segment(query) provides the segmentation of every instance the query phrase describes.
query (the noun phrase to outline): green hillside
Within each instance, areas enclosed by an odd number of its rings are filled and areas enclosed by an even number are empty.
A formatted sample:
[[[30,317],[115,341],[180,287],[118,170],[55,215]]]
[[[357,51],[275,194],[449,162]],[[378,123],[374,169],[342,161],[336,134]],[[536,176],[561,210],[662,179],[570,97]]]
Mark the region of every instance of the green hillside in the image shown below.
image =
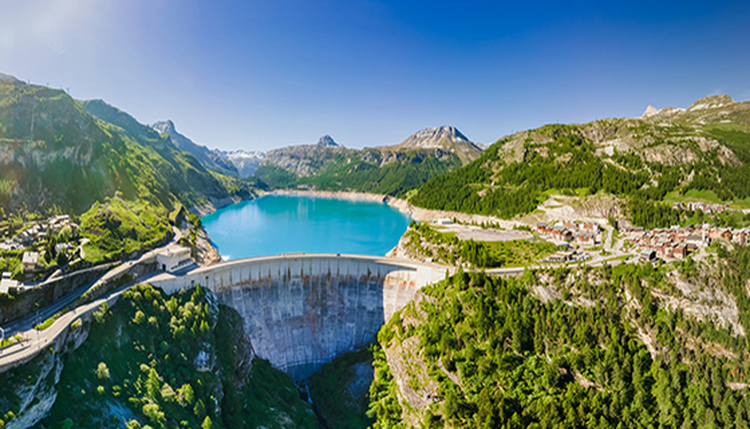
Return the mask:
[[[73,99],[63,91],[35,85],[29,85],[17,80],[1,80],[0,86],[0,201],[9,213],[20,210],[48,211],[56,207],[64,212],[83,213],[95,202],[120,191],[126,200],[142,200],[151,204],[170,207],[179,202],[189,207],[214,198],[224,198],[233,193],[249,195],[249,187],[207,170],[190,155],[177,149],[170,139],[139,123],[129,115],[100,101],[83,104]],[[96,118],[86,109],[96,112]]]
[[[750,307],[744,287],[750,273],[750,247],[741,247],[728,252],[721,250],[718,258],[704,264],[688,261],[655,270],[650,264],[599,268],[562,269],[528,272],[519,278],[488,277],[482,273],[462,273],[426,289],[379,331],[379,341],[386,353],[375,354],[376,378],[371,387],[370,414],[378,418],[374,428],[421,427],[523,428],[534,427],[582,427],[747,428],[750,424],[750,374],[747,330],[750,326]],[[737,318],[719,315],[736,304]],[[696,316],[695,308],[702,308],[706,316]],[[716,297],[712,302],[704,301],[708,295]]]
[[[125,293],[111,309],[105,307],[98,310],[91,322],[78,323],[73,330],[90,330],[87,341],[76,351],[61,356],[59,382],[54,376],[43,381],[49,385],[45,393],[57,392],[52,409],[36,427],[161,428],[280,428],[284,427],[317,428],[318,424],[308,404],[304,403],[291,379],[265,361],[255,358],[240,317],[233,309],[217,304],[214,297],[199,288],[167,296],[160,290],[147,285],[136,287]],[[19,389],[35,377],[48,358],[44,353],[32,363],[4,374],[0,383],[0,409],[5,410],[5,423],[12,424],[12,415],[18,412]],[[36,398],[47,401],[51,397]]]
[[[750,207],[750,106],[750,102],[738,103],[725,96],[714,96],[699,100],[689,110],[665,109],[653,116],[632,119],[622,118],[601,120],[581,125],[550,125],[505,137],[491,146],[476,160],[450,174],[437,177],[421,186],[411,202],[419,207],[492,215],[507,218],[532,212],[551,193],[576,196],[607,194],[638,202],[630,205],[637,210],[667,200],[689,199],[697,195],[738,207]]]
[[[431,151],[423,150],[407,150],[400,152],[391,152],[374,149],[366,149],[356,157],[336,160],[327,164],[314,175],[296,180],[288,185],[312,185],[321,190],[371,192],[371,193],[402,196],[407,191],[418,187],[430,179],[450,172],[463,165],[458,156],[450,154],[440,156]],[[388,156],[395,158],[389,162],[383,163]]]

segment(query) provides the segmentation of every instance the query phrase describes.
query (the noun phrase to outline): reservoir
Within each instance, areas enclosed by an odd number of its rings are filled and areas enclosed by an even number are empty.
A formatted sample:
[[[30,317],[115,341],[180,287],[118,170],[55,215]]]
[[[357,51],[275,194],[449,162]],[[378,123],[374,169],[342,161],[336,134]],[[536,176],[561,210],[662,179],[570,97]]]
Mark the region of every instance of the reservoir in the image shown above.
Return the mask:
[[[382,202],[361,201],[305,196],[268,195],[253,200],[241,202],[221,209],[202,218],[203,225],[224,260],[295,252],[316,253],[344,253],[383,256],[397,244],[411,220],[409,216]]]

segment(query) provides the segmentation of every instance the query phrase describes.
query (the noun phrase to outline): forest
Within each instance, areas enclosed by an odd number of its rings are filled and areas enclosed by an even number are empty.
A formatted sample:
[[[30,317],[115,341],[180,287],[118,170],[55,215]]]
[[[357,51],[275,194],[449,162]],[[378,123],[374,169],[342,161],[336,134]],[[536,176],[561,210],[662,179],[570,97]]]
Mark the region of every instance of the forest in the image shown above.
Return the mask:
[[[76,330],[90,329],[88,338],[78,350],[63,355],[57,398],[50,412],[40,423],[39,427],[87,428],[194,428],[211,429],[241,427],[279,427],[278,421],[289,420],[296,427],[318,428],[318,424],[308,405],[301,401],[298,389],[288,376],[261,359],[254,359],[249,341],[245,344],[241,316],[231,308],[218,304],[210,293],[200,287],[182,291],[170,297],[149,285],[138,285],[123,294],[111,309],[105,305],[96,311],[91,322],[74,322],[70,328]],[[29,364],[3,374],[0,383],[0,409],[8,410],[0,427],[13,420],[18,404],[17,388],[53,353],[48,350]]]
[[[429,406],[418,408],[400,401],[395,394],[396,384],[383,355],[375,353],[376,377],[371,393],[371,413],[377,417],[375,428],[404,427],[404,417],[418,418],[423,427],[525,428],[530,427],[584,427],[747,428],[750,420],[750,398],[747,384],[750,380],[750,344],[745,333],[750,324],[750,303],[743,286],[750,277],[750,247],[741,247],[731,250],[720,249],[713,268],[688,260],[673,266],[683,278],[714,279],[717,287],[735,299],[743,332],[706,320],[702,321],[664,304],[664,294],[680,294],[668,280],[668,270],[646,264],[611,267],[528,271],[520,278],[489,277],[480,272],[460,273],[421,292],[425,295],[403,309],[379,332],[378,341],[393,360],[405,359],[404,365],[425,365],[425,375],[414,374],[412,380],[401,380],[414,391],[432,398]],[[560,291],[560,298],[543,302],[529,291],[538,286]],[[647,346],[644,336],[652,339]]]

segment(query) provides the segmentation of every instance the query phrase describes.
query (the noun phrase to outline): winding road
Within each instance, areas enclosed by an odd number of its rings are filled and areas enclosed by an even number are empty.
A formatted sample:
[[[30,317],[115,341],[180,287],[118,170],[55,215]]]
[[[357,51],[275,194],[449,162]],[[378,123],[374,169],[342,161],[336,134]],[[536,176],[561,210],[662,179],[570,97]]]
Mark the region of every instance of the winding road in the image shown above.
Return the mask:
[[[153,273],[146,274],[134,282],[119,288],[100,298],[71,310],[62,315],[49,327],[41,331],[34,330],[34,326],[45,321],[88,292],[112,279],[119,277],[136,265],[155,257],[156,253],[176,245],[182,237],[182,232],[178,229],[173,227],[174,235],[170,241],[161,247],[148,251],[138,258],[127,261],[108,271],[96,280],[85,285],[69,293],[55,302],[25,317],[9,323],[2,327],[6,339],[18,334],[22,339],[7,346],[0,348],[0,373],[11,367],[17,362],[25,362],[45,347],[51,344],[64,329],[78,317],[83,314],[92,311],[106,301],[109,302],[116,301],[120,294],[139,282],[150,277]]]

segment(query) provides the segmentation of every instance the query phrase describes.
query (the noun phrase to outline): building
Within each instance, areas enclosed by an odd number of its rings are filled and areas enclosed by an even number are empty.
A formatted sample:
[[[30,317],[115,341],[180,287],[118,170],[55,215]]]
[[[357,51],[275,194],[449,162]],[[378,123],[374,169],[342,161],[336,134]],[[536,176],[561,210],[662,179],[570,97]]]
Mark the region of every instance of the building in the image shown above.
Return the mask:
[[[11,272],[3,272],[2,277],[0,281],[0,294],[16,294],[18,287],[18,282],[11,279]]]
[[[574,252],[571,252],[560,251],[548,256],[545,261],[552,262],[565,262],[569,261],[573,259]]]
[[[562,226],[556,226],[550,230],[550,234],[552,238],[558,241],[571,241],[573,237],[572,232],[566,228]]]
[[[38,252],[24,252],[22,260],[23,268],[24,272],[32,272],[36,270],[38,264],[39,256]]]
[[[160,251],[156,257],[159,270],[165,271],[171,273],[186,267],[194,263],[190,255],[190,250],[191,249],[179,246],[175,246]]]
[[[652,261],[656,259],[656,252],[652,250],[642,250],[639,255],[640,259],[643,261]]]
[[[675,246],[673,253],[675,258],[685,258],[687,255],[687,246],[683,244],[682,244]]]
[[[444,226],[445,225],[450,225],[453,223],[451,219],[447,218],[441,218],[434,222],[438,225]]]
[[[591,245],[595,244],[595,235],[587,233],[582,233],[584,234],[578,234],[574,236],[574,241],[576,244],[587,245]]]

